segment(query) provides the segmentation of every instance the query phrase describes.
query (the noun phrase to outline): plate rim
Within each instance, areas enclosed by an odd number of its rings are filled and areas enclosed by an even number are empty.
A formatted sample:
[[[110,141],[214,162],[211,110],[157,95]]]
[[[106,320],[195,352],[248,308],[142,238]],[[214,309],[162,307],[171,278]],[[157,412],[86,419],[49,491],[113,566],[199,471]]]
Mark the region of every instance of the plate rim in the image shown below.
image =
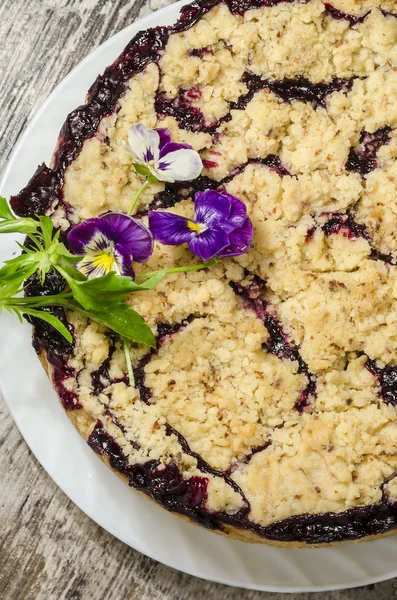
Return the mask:
[[[8,397],[0,377],[0,389],[6,405],[22,437],[37,461],[47,474],[70,500],[88,517],[111,535],[135,550],[164,565],[200,579],[239,588],[276,593],[311,593],[351,589],[387,581],[397,577],[397,569],[389,573],[374,577],[369,577],[359,580],[354,580],[349,583],[303,586],[285,586],[265,585],[257,583],[250,583],[236,579],[231,581],[223,577],[206,576],[186,567],[180,567],[170,558],[162,556],[157,556],[155,550],[149,552],[137,542],[133,544],[120,534],[112,532],[110,528],[100,522],[94,514],[94,510],[82,506],[82,502],[72,496],[69,491],[65,491],[65,484],[61,482],[57,472],[50,473],[50,469],[43,464],[32,447],[32,442],[28,441],[29,435],[25,435],[23,425],[12,402]],[[22,133],[18,138],[0,178],[0,195],[7,182],[18,154],[30,132],[42,116],[55,95],[65,88],[76,73],[85,65],[96,58],[104,48],[111,45],[131,31],[131,37],[141,30],[154,25],[153,20],[163,17],[168,17],[176,19],[181,7],[189,3],[189,0],[180,0],[154,11],[144,17],[133,22],[117,32],[91,51],[71,69],[69,73],[56,85],[28,122]],[[250,547],[254,549],[260,545],[251,544]],[[38,360],[36,365],[41,368]],[[361,542],[367,544],[372,542]]]

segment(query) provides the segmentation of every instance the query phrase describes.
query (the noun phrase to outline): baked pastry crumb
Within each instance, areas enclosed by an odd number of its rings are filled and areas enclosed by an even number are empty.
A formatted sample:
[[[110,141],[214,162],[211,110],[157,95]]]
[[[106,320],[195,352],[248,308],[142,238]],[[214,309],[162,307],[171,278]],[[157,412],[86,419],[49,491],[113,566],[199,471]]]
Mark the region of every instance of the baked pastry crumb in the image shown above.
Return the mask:
[[[157,333],[157,351],[135,346],[130,351],[137,386],[129,386],[122,343],[102,326],[72,312],[65,315],[75,340],[71,347],[36,327],[34,341],[68,414],[89,445],[132,485],[166,508],[209,528],[249,541],[297,545],[320,545],[387,534],[397,528],[397,327],[397,102],[397,12],[394,1],[205,0],[183,10],[179,25],[139,34],[107,74],[97,80],[89,94],[87,107],[72,114],[63,130],[51,169],[43,166],[12,204],[19,215],[50,211],[54,224],[61,229],[111,210],[126,212],[140,183],[123,144],[130,126],[138,121],[149,127],[168,127],[175,141],[188,143],[202,155],[203,175],[191,183],[155,184],[145,191],[138,216],[146,223],[148,209],[161,209],[192,217],[194,191],[208,187],[223,189],[244,201],[255,229],[253,246],[247,254],[219,263],[207,270],[171,275],[154,290],[132,295],[129,301]],[[151,259],[139,271],[187,264],[193,260],[187,248],[156,245]],[[117,83],[111,100],[100,95],[111,75]],[[80,119],[82,135],[73,138],[71,123]]]

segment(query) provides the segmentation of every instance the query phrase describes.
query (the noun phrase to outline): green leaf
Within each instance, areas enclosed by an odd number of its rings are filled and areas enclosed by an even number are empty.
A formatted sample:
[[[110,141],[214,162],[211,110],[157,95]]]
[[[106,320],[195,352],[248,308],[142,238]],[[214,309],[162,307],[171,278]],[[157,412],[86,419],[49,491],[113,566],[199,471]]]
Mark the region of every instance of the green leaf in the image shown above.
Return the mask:
[[[0,271],[0,282],[6,281],[8,277],[13,276],[16,272],[26,279],[33,273],[38,267],[43,257],[43,253],[33,252],[35,253],[25,253],[6,261]]]
[[[50,217],[41,215],[39,218],[39,222],[40,226],[41,234],[44,244],[44,248],[47,250],[51,246],[53,238],[53,225]]]
[[[6,199],[4,197],[0,197],[0,219],[13,220],[17,219],[16,218],[13,214]]]
[[[0,233],[21,233],[25,234],[34,233],[38,227],[38,223],[34,219],[28,218],[18,218],[14,216],[6,199],[0,196]]]
[[[32,241],[35,248],[33,249],[31,245],[28,249],[25,245],[23,245],[18,242],[17,243],[19,247],[23,253],[32,253],[38,251],[43,253],[44,249],[41,243],[41,240],[40,235],[36,235],[36,231],[35,234],[31,233],[28,234],[29,239]]]
[[[69,251],[63,243],[59,243],[57,247],[57,255],[61,257],[67,259],[67,261],[72,263],[72,264],[80,261],[83,257],[84,256],[79,256],[74,254]],[[54,236],[54,240],[58,239]]]
[[[18,273],[11,274],[5,279],[0,282],[0,301],[11,298],[15,295],[21,291],[21,288],[26,277],[25,272],[21,273],[17,272]],[[34,273],[35,269],[32,269]]]
[[[71,258],[62,257],[58,264],[55,267],[61,274],[66,280],[68,276],[76,281],[80,281],[82,282],[87,280],[87,277],[80,272],[74,265],[74,263],[79,261],[80,257],[74,255],[73,263]]]
[[[15,314],[22,325],[23,321],[22,314],[18,308],[11,306],[5,306],[6,310],[12,314]]]
[[[164,272],[159,272],[158,274],[142,284],[136,284],[132,278],[118,275],[114,272],[109,273],[105,276],[92,279],[86,279],[78,281],[71,274],[71,269],[67,270],[58,267],[59,272],[64,276],[68,283],[75,299],[87,310],[96,310],[100,311],[112,308],[114,304],[121,302],[125,297],[134,292],[153,289],[161,280],[164,276]]]
[[[40,319],[45,321],[55,328],[59,333],[65,337],[67,341],[71,343],[74,340],[70,332],[60,320],[52,314],[42,311],[23,307],[23,313]]]
[[[92,279],[88,279],[84,282],[79,284],[80,288],[92,294],[102,293],[111,297],[114,301],[118,295],[121,299],[133,292],[144,290],[151,290],[159,283],[164,276],[164,270],[142,284],[138,284],[133,281],[131,277],[118,275],[114,272],[109,273],[105,276]]]
[[[143,318],[126,303],[115,304],[110,311],[100,311],[86,310],[76,302],[71,300],[68,305],[81,313],[85,316],[102,324],[122,336],[135,342],[153,347],[156,346],[155,336],[150,328],[145,322]]]
[[[17,233],[28,234],[37,232],[38,224],[35,220],[29,218],[17,219],[13,218],[12,220],[5,220],[0,222],[0,233]]]
[[[140,291],[151,290],[155,288],[162,280],[167,273],[166,269],[163,269],[145,281],[145,282],[138,284],[134,282],[137,287],[138,288],[134,291]]]
[[[46,312],[25,307],[16,310],[18,311],[40,319],[48,323],[62,335],[65,337],[68,342],[72,342],[73,338],[70,332],[65,326],[58,318],[51,314]]]

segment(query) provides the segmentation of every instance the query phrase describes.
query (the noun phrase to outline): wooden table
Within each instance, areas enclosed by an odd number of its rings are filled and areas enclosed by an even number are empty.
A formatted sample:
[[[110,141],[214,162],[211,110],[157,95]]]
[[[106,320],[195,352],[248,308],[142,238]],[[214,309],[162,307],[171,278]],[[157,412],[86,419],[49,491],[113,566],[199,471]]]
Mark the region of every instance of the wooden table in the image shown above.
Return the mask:
[[[285,596],[236,589],[199,580],[161,565],[126,546],[104,531],[87,517],[61,492],[36,461],[15,426],[3,401],[0,396],[0,600],[7,600],[194,600],[204,597],[208,600],[278,600]],[[76,64],[95,47],[137,18],[172,2],[171,0],[35,0],[0,0],[0,172],[4,169],[11,151],[29,121],[51,91]],[[397,580],[355,590],[320,594],[315,597],[324,600],[391,600],[397,598]],[[293,600],[308,598],[306,594],[290,595]]]

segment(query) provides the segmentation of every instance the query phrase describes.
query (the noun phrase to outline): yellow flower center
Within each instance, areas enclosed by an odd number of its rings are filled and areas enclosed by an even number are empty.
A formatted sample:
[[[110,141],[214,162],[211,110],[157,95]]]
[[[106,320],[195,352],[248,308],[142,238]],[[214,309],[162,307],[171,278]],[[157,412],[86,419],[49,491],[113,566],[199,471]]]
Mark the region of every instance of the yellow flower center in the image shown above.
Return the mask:
[[[187,223],[187,225],[189,229],[198,233],[203,233],[207,229],[206,225],[202,224],[199,224],[189,220]]]
[[[102,252],[92,259],[92,264],[94,268],[101,268],[108,273],[115,270],[115,263],[114,256],[110,253],[106,252]]]

